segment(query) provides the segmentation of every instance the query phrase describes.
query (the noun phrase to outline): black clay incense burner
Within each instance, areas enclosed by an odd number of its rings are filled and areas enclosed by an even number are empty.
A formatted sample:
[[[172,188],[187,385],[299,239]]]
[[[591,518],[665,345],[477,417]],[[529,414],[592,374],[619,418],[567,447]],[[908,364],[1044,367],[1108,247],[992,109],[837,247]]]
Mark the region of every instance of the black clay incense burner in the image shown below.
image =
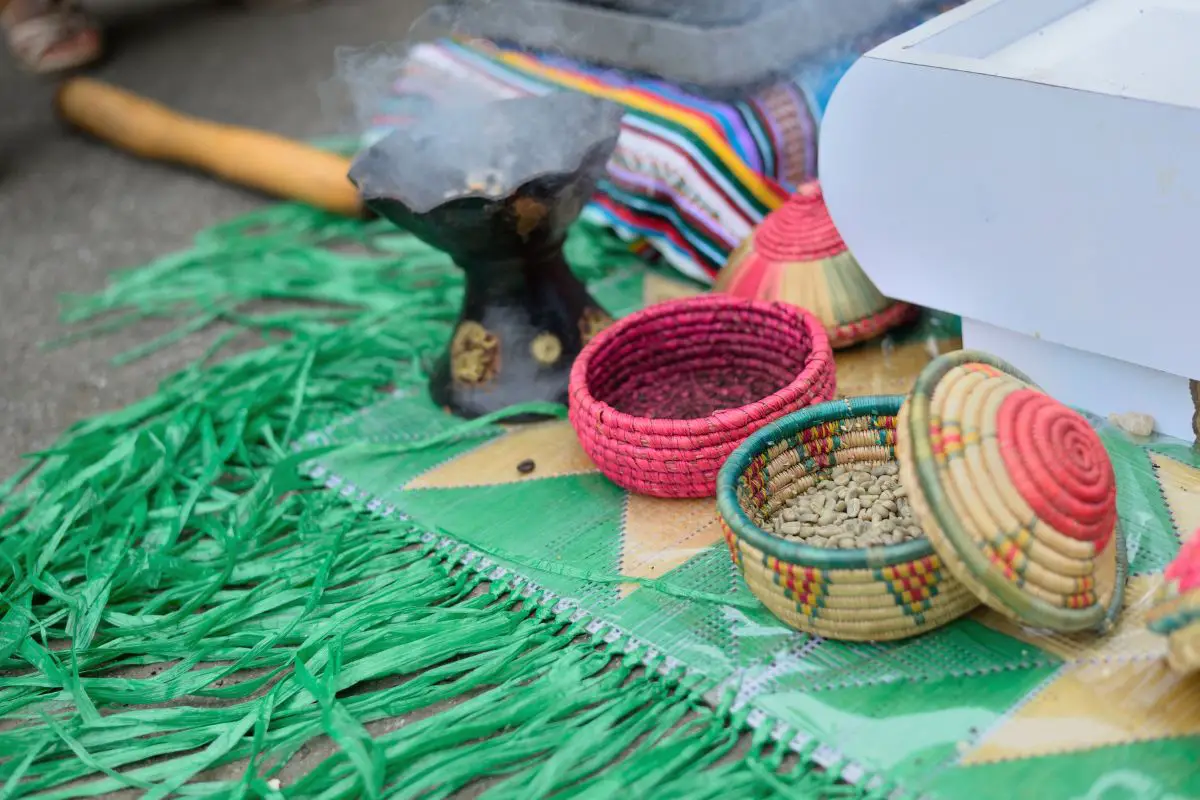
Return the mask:
[[[555,93],[433,112],[379,141],[357,157],[348,174],[370,209],[449,255],[466,276],[463,304],[450,344],[438,361],[429,380],[433,401],[463,417],[472,418],[524,401],[566,402],[571,364],[581,348],[611,320],[568,267],[562,252],[568,230],[592,195],[618,139],[623,108],[616,104],[577,93]]]

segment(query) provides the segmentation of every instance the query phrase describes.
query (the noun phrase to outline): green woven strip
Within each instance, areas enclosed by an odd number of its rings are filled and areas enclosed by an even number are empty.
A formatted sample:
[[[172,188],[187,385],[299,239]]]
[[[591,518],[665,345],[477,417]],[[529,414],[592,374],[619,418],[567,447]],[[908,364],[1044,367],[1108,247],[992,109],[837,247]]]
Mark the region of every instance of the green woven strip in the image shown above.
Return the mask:
[[[445,796],[461,788],[491,796],[817,797],[887,793],[895,786],[940,797],[1021,792],[1083,797],[1111,779],[1191,797],[1198,735],[1188,733],[1132,745],[976,764],[962,761],[997,740],[1022,748],[1039,740],[1007,728],[1081,663],[970,619],[890,645],[839,643],[799,635],[777,624],[749,594],[719,540],[623,593],[617,589],[640,557],[623,539],[630,499],[599,474],[579,474],[511,483],[412,490],[409,481],[498,440],[497,426],[460,427],[425,400],[422,368],[443,345],[459,299],[459,278],[442,257],[381,224],[340,220],[286,205],[204,232],[193,249],[119,276],[101,295],[69,302],[71,319],[101,332],[153,317],[175,319],[177,330],[124,356],[129,360],[210,327],[222,327],[212,353],[139,404],[81,423],[29,465],[35,482],[8,481],[0,494],[0,796],[88,797],[129,785],[153,797],[276,797]],[[1155,572],[1178,548],[1178,534],[1143,444],[1104,431],[1121,483],[1121,512],[1136,573]],[[617,315],[639,304],[643,269],[618,243],[581,227],[568,246],[591,291]],[[512,596],[451,559],[463,555],[443,535],[489,555],[620,627],[598,644],[586,617],[553,616],[554,602],[515,606]],[[343,496],[395,506],[429,527],[425,532],[357,511]],[[298,470],[331,445],[318,460],[339,477],[333,491],[311,491]],[[1126,656],[1099,655],[1116,670],[1152,668],[1136,635]],[[828,774],[887,778],[871,792],[829,785]],[[791,765],[771,736],[800,749],[798,762],[830,765],[829,773]],[[1149,700],[1123,690],[1082,707],[1081,717],[1112,703]],[[1198,462],[1186,447],[1156,443],[1151,448],[1192,467]],[[258,349],[218,362],[249,331]],[[644,662],[690,666],[648,680]],[[933,333],[935,318],[908,335]]]
[[[698,685],[678,671],[651,679],[642,673],[644,653],[599,649],[581,627],[517,605],[505,588],[433,556],[410,526],[365,515],[331,493],[272,483],[294,466],[296,438],[374,402],[386,387],[420,382],[420,365],[441,343],[456,304],[457,278],[441,257],[387,231],[284,206],[203,234],[194,250],[124,274],[102,295],[70,302],[75,322],[114,312],[105,330],[146,317],[184,315],[186,322],[159,346],[219,319],[269,337],[258,349],[210,365],[207,358],[164,383],[157,394],[130,407],[81,422],[30,463],[31,478],[10,480],[0,492],[0,796],[89,797],[133,787],[148,797],[443,797],[483,780],[487,797],[612,796],[616,788],[666,797],[857,795],[811,770],[788,765],[761,734],[747,753],[734,752],[745,717],[703,704]],[[241,303],[266,297],[336,301],[346,307],[241,312]],[[591,275],[602,287],[628,259],[599,257],[608,243],[591,236],[572,246],[597,249],[590,261],[608,271]],[[370,245],[380,252],[360,259],[326,250],[333,237]]]
[[[907,791],[948,798],[960,795],[939,790],[947,773],[988,774],[963,759],[1012,757],[1021,761],[1025,788],[1064,797],[1086,797],[1093,777],[1061,768],[1091,746],[1092,737],[1118,743],[1132,735],[1097,712],[1118,698],[1147,737],[1156,736],[1162,774],[1152,776],[1165,791],[1179,793],[1188,785],[1193,763],[1169,739],[1154,709],[1189,702],[1181,688],[1143,694],[1139,690],[1156,685],[1155,637],[1117,635],[1110,641],[1065,640],[1034,631],[1008,631],[996,617],[967,617],[917,638],[881,644],[820,640],[795,633],[770,618],[735,575],[724,543],[687,535],[687,517],[634,501],[599,474],[549,469],[530,480],[515,480],[494,464],[555,457],[512,436],[507,447],[497,435],[392,458],[360,458],[347,451],[321,460],[329,488],[407,514],[424,526],[494,556],[629,633],[675,657],[711,679],[740,687],[740,694],[770,726],[777,723],[816,748],[810,756],[860,783],[880,778]],[[1178,548],[1177,535],[1142,442],[1120,443],[1125,436],[1100,426],[1121,478],[1121,518],[1132,552],[1149,572],[1147,556],[1166,557]],[[418,391],[379,403],[323,435],[322,443],[405,443],[439,427],[445,416]],[[640,566],[657,566],[655,591],[618,592],[605,579]],[[1071,686],[1076,668],[1091,676],[1098,661],[1115,676],[1141,672],[1138,677],[1111,680],[1094,700]],[[664,558],[656,563],[645,533],[651,520],[668,527],[656,543]],[[1116,755],[1111,769],[1140,774],[1142,763]],[[1081,723],[1063,727],[1052,721],[1056,714],[1070,715]],[[690,551],[686,561],[669,560],[675,547]],[[1199,732],[1181,734],[1195,749]],[[676,589],[703,591],[703,600]]]

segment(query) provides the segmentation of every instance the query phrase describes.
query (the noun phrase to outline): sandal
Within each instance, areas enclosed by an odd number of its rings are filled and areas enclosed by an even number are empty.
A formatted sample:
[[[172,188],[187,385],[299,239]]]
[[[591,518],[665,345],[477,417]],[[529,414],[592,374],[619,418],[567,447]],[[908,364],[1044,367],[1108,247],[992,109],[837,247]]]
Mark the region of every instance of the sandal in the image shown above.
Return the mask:
[[[11,0],[0,14],[0,24],[14,57],[24,70],[38,74],[47,74],[74,69],[95,62],[102,54],[102,37],[98,26],[70,0]]]

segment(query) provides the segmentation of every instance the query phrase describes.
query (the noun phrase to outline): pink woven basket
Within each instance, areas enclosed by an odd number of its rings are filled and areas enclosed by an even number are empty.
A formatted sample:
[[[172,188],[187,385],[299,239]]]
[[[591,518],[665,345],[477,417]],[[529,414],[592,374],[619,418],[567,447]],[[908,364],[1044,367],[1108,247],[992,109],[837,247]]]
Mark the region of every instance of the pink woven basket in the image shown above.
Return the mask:
[[[576,360],[570,378],[569,417],[583,447],[604,474],[621,487],[636,493],[667,498],[695,498],[715,495],[715,477],[727,457],[746,437],[768,422],[806,406],[832,399],[835,392],[834,362],[827,332],[816,316],[789,304],[746,300],[724,295],[706,295],[658,304],[620,320],[593,339]]]

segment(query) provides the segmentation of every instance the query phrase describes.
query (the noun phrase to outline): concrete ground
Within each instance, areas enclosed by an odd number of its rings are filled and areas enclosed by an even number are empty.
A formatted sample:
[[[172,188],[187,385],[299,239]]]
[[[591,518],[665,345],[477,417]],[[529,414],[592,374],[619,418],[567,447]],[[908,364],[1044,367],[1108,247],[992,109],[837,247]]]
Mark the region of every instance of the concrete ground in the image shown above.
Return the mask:
[[[194,232],[267,202],[263,198],[172,167],[143,162],[65,129],[51,114],[53,82],[19,73],[5,51],[0,53],[0,477],[13,472],[22,453],[50,444],[59,432],[79,418],[137,400],[204,350],[202,341],[184,344],[122,369],[109,366],[110,357],[152,336],[144,327],[50,352],[39,345],[65,333],[58,321],[58,298],[65,293],[90,293],[103,287],[108,273],[187,246]],[[323,0],[310,8],[286,12],[249,12],[219,0],[83,0],[107,25],[111,57],[90,74],[196,115],[305,138],[337,132],[343,118],[321,101],[320,86],[334,75],[334,48],[400,40],[425,4],[424,0]]]

